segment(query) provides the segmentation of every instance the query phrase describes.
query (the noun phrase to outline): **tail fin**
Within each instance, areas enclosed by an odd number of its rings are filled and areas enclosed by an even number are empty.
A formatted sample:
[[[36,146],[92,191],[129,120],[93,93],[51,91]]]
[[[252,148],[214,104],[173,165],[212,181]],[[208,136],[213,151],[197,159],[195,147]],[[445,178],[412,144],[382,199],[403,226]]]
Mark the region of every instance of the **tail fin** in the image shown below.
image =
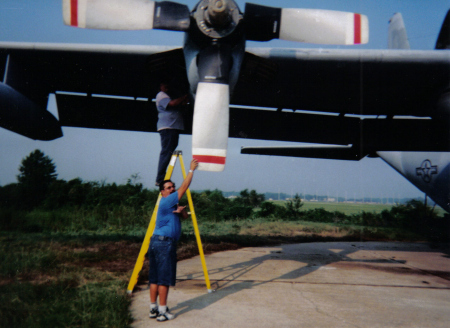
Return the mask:
[[[384,161],[395,169],[420,190],[429,196],[433,201],[439,205],[446,211],[450,213],[450,152],[410,152],[388,151],[378,151],[377,153]]]
[[[388,39],[388,49],[410,49],[410,46],[407,35],[406,30],[401,13],[397,13],[389,20]]]
[[[442,25],[441,30],[436,43],[435,49],[450,49],[450,10],[449,10]]]

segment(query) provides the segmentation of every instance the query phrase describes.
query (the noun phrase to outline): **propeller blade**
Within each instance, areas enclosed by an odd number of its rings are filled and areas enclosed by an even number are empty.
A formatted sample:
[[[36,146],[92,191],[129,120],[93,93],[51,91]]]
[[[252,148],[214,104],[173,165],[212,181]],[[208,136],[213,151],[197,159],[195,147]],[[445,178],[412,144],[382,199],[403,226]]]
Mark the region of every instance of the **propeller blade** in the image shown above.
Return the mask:
[[[363,44],[368,42],[369,36],[368,16],[354,13],[326,10],[286,8],[276,8],[263,6],[247,3],[246,5],[244,18],[246,26],[246,36],[247,40],[261,41],[268,41],[276,38],[291,41],[322,44],[339,45]]]
[[[329,44],[342,45],[363,44],[368,42],[369,35],[368,20],[367,16],[359,14],[353,13],[324,10],[300,9],[282,9],[280,35],[280,39],[293,41],[297,41],[310,43]]]
[[[85,28],[112,30],[125,30],[162,29],[180,31],[185,31],[189,28],[190,20],[189,8],[185,5],[167,1],[158,2],[147,0],[63,0],[63,18],[66,25]]]
[[[229,88],[228,84],[200,82],[197,87],[194,110],[192,140],[192,150],[193,158],[197,159],[199,163],[198,169],[205,171],[214,171],[219,172],[224,170],[226,158],[229,126]]]

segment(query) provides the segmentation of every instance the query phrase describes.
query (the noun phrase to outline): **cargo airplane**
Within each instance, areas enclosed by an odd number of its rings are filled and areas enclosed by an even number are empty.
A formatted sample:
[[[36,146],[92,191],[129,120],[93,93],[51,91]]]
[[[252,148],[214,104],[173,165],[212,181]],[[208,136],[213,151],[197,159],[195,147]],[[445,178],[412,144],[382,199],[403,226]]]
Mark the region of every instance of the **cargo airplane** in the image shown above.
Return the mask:
[[[278,39],[309,43],[347,45],[368,43],[368,17],[357,13],[322,10],[270,7],[247,3],[243,12],[233,0],[200,0],[191,11],[186,5],[169,1],[129,0],[63,0],[63,18],[65,24],[79,28],[115,30],[156,29],[185,32],[184,47],[24,43],[0,42],[0,118],[0,126],[33,139],[52,140],[62,136],[61,126],[155,132],[156,128],[156,111],[148,109],[162,79],[169,76],[178,82],[178,91],[190,93],[193,105],[186,133],[192,134],[192,154],[201,162],[200,169],[220,172],[225,166],[228,137],[299,142],[328,145],[319,147],[243,148],[242,153],[358,160],[366,156],[383,158],[445,209],[449,211],[449,140],[448,132],[450,97],[448,68],[450,64],[448,22],[446,18],[435,51],[416,51],[405,49],[407,40],[401,19],[391,25],[391,50],[375,50],[246,48],[246,41],[266,41]],[[59,119],[50,114],[46,109],[49,93],[55,93]]]

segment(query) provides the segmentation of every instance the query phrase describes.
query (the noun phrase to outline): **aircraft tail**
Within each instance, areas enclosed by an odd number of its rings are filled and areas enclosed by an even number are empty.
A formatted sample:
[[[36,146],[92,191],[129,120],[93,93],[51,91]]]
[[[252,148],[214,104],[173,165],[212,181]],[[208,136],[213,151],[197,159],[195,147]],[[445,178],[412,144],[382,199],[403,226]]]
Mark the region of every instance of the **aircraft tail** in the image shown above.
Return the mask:
[[[384,161],[395,169],[420,190],[426,194],[446,211],[450,213],[450,152],[401,152],[379,151],[377,153]]]
[[[441,30],[436,43],[435,49],[450,49],[450,10],[449,10],[442,25]]]
[[[410,49],[410,46],[407,35],[406,30],[401,13],[397,13],[389,20],[388,39],[388,49]]]

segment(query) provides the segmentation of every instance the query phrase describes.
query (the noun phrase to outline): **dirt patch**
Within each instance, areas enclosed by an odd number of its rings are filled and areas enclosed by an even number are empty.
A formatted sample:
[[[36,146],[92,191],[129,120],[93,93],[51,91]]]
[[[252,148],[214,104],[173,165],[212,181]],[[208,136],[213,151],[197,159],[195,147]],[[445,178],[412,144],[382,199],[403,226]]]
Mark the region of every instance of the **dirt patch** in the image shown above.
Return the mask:
[[[73,250],[78,253],[82,251],[84,256],[80,257],[76,262],[76,264],[81,266],[94,268],[103,271],[122,273],[133,269],[141,247],[141,243],[138,243],[126,241],[121,241],[117,242],[107,242],[96,244],[85,249],[79,248]],[[88,253],[93,253],[94,256],[90,257]]]
[[[77,265],[94,268],[105,271],[121,273],[133,270],[141,248],[141,243],[135,243],[123,241],[118,242],[103,243],[84,249],[85,259],[81,258],[75,262]],[[198,245],[194,242],[190,242],[185,244],[180,244],[177,251],[177,255],[178,261],[184,260],[199,255]],[[224,243],[214,244],[204,243],[203,248],[204,254],[209,254],[220,251],[231,250],[239,249],[239,245],[231,243]],[[143,267],[144,270],[148,266],[148,262],[146,258]],[[90,258],[88,253],[94,253],[95,257]],[[82,249],[76,249],[75,251],[79,253]],[[145,275],[145,272],[144,272],[140,275]]]
[[[14,283],[14,279],[10,278],[1,277],[0,280],[0,286],[2,286],[12,284]]]

